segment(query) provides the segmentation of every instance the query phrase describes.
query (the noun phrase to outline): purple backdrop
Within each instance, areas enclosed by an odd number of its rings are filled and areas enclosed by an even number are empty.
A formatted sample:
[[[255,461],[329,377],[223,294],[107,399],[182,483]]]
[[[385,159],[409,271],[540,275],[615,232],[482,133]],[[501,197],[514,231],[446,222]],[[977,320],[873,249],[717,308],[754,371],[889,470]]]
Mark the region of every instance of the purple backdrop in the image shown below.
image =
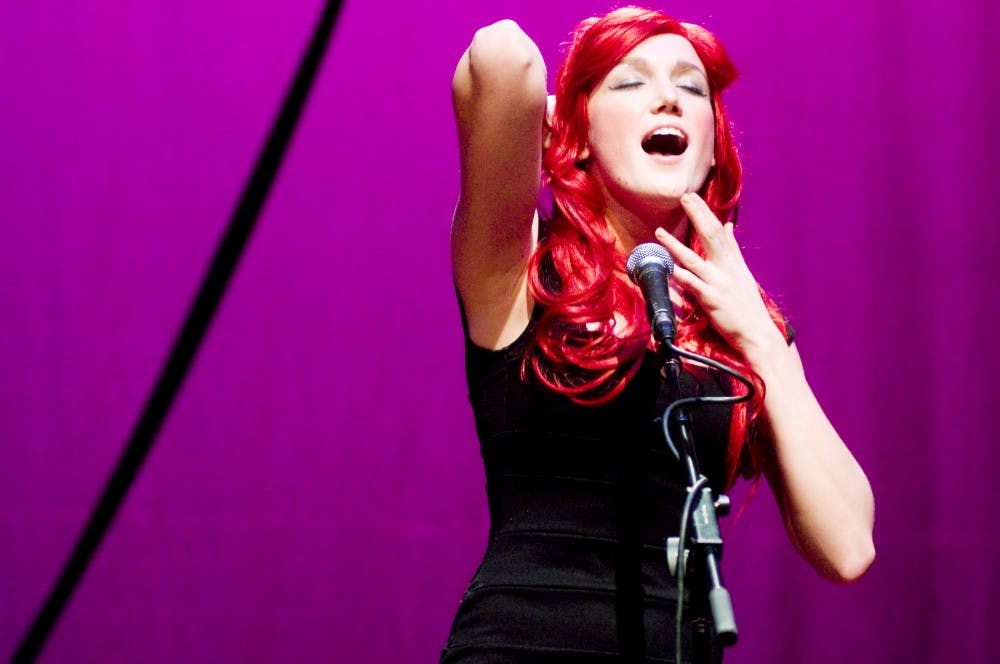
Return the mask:
[[[42,657],[44,662],[434,661],[485,543],[487,523],[482,473],[463,381],[460,329],[447,258],[448,226],[457,191],[457,158],[448,87],[454,64],[478,25],[513,16],[537,39],[553,72],[561,43],[579,18],[608,8],[607,2],[506,1],[488,9],[451,1],[431,5],[393,1],[348,3],[292,149],[230,291],[148,462]],[[792,552],[766,488],[728,532],[725,566],[743,636],[727,662],[985,662],[997,617],[998,509],[989,485],[999,466],[989,411],[999,364],[991,334],[997,329],[998,219],[996,207],[998,9],[991,0],[942,3],[848,2],[766,7],[744,2],[673,2],[669,11],[712,28],[726,42],[743,75],[729,97],[747,170],[741,236],[756,274],[792,317],[813,387],[872,479],[876,498],[878,560],[866,579],[846,589],[823,582]],[[0,217],[4,231],[0,257],[0,658],[11,653],[69,553],[146,399],[311,32],[322,3],[173,1],[134,3],[4,3],[0,8]]]

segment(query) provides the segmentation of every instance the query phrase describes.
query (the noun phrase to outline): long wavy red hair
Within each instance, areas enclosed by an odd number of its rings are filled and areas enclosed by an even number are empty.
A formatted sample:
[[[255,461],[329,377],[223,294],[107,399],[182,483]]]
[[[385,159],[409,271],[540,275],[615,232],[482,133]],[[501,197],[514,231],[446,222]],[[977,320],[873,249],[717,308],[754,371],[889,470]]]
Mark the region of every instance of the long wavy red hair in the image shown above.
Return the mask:
[[[743,174],[720,93],[736,79],[736,70],[720,42],[707,30],[646,9],[627,7],[582,22],[576,30],[555,82],[556,106],[551,123],[552,137],[543,159],[547,182],[555,204],[554,214],[529,264],[529,286],[532,295],[542,308],[532,346],[525,360],[524,371],[532,371],[543,384],[579,403],[597,405],[614,399],[640,368],[651,338],[642,295],[630,282],[623,269],[627,259],[605,217],[606,201],[584,158],[588,137],[587,104],[591,93],[605,77],[630,51],[648,38],[660,34],[677,34],[689,40],[707,70],[715,122],[715,163],[699,192],[720,219],[735,221]],[[751,377],[757,389],[753,399],[734,408],[727,452],[730,484],[740,470],[757,475],[761,464],[752,444],[754,425],[763,403],[763,385],[741,356],[716,332],[694,299],[685,299],[678,309],[678,345],[724,363]],[[771,299],[761,291],[775,324],[785,333],[785,322]],[[692,238],[691,248],[704,257],[700,240]],[[733,380],[731,391],[739,389]]]

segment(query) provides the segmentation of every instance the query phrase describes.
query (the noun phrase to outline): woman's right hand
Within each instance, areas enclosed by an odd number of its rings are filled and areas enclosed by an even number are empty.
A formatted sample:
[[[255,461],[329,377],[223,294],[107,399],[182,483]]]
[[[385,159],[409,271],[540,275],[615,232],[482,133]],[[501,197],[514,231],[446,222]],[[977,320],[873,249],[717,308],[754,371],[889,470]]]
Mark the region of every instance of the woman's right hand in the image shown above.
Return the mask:
[[[555,95],[551,94],[547,96],[546,103],[546,110],[544,118],[544,125],[543,130],[544,134],[543,145],[543,149],[548,149],[551,142],[552,126],[552,121],[555,111],[555,106],[556,100]]]

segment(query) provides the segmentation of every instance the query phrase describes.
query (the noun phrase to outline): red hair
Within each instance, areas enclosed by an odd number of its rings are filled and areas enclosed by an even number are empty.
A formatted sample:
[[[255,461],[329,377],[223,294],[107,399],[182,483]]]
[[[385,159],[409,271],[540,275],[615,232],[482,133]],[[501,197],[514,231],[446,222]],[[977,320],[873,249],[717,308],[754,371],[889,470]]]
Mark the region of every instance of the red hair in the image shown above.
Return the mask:
[[[530,369],[543,384],[579,403],[595,405],[613,400],[639,370],[650,342],[650,331],[642,295],[630,282],[623,269],[627,259],[605,217],[606,202],[597,182],[588,172],[585,156],[588,145],[588,103],[591,92],[630,51],[647,39],[658,34],[678,34],[690,42],[706,69],[715,121],[715,162],[699,192],[720,220],[734,222],[743,176],[720,93],[736,79],[736,70],[720,42],[709,31],[650,10],[628,7],[580,22],[556,79],[556,108],[551,122],[552,140],[544,155],[544,168],[555,205],[554,214],[529,264],[530,293],[542,307],[531,349],[525,359],[524,372]],[[724,363],[751,377],[757,388],[755,398],[734,408],[727,452],[730,484],[740,468],[759,475],[760,464],[749,436],[763,403],[763,384],[745,361],[712,327],[697,302],[686,298],[679,308],[676,344]],[[771,299],[761,291],[774,323],[785,333],[785,322]],[[695,236],[690,247],[700,255],[705,255],[699,239]]]

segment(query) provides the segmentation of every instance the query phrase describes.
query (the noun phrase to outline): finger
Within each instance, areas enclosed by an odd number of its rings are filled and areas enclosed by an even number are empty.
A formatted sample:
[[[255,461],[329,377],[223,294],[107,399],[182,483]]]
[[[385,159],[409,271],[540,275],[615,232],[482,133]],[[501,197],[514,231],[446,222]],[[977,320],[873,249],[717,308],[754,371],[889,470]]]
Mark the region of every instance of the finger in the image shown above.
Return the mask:
[[[657,228],[654,233],[657,240],[661,242],[674,259],[675,264],[679,264],[684,266],[698,274],[702,274],[706,266],[705,260],[701,257],[673,235],[662,228]]]
[[[679,290],[691,294],[696,300],[701,301],[707,286],[704,281],[691,271],[681,266],[676,266],[672,274],[672,278]]]
[[[743,254],[743,250],[740,245],[735,236],[735,224],[731,221],[723,223],[722,236],[722,241],[727,250],[727,255],[737,264],[746,267],[746,262]]]
[[[671,301],[675,308],[676,309],[682,306],[684,299],[684,291],[678,282],[671,280],[668,283],[668,294]]]
[[[717,217],[705,201],[697,193],[689,192],[682,195],[680,201],[690,221],[696,232],[701,239],[706,251],[710,251],[718,247],[724,240],[724,231],[723,224]]]

